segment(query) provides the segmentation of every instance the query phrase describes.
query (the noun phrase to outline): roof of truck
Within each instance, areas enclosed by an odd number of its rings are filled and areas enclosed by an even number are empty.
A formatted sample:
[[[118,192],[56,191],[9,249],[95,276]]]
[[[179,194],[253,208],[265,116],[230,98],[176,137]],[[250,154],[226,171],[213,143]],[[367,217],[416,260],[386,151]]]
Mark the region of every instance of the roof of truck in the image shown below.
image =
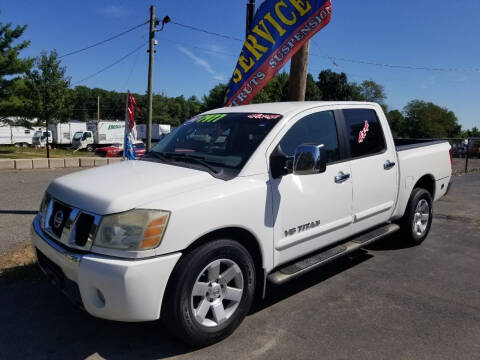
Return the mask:
[[[294,112],[296,113],[301,111],[320,106],[339,105],[378,105],[378,104],[369,102],[349,101],[302,101],[297,102],[280,102],[270,103],[254,104],[231,107],[225,107],[211,110],[205,113],[217,113],[221,112],[226,113],[240,112],[257,113],[275,113],[285,115]]]

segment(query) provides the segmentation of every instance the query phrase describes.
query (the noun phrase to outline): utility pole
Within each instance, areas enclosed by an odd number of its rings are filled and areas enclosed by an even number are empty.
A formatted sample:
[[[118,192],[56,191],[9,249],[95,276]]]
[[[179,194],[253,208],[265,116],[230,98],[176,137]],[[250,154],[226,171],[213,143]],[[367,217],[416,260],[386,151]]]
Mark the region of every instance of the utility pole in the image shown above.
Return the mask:
[[[99,96],[97,96],[97,121],[100,121],[100,109]]]
[[[308,62],[310,42],[311,41],[307,41],[303,46],[291,59],[290,73],[289,82],[288,99],[291,101],[305,101],[306,88],[306,84],[308,71]]]
[[[47,118],[45,123],[46,127],[46,145],[47,159],[51,158],[50,157],[49,146],[49,132],[48,128],[49,126],[49,122]],[[53,144],[53,141],[52,142]]]
[[[154,48],[155,42],[154,38],[156,21],[155,20],[155,6],[151,4],[150,9],[149,36],[149,59],[148,82],[148,108],[147,131],[147,151],[150,151],[151,147],[152,123],[152,115],[153,93],[152,89],[153,85],[153,72],[154,52],[155,52]]]
[[[247,6],[246,17],[246,34],[248,34],[249,29],[250,29],[253,22],[255,11],[255,0],[248,0]]]

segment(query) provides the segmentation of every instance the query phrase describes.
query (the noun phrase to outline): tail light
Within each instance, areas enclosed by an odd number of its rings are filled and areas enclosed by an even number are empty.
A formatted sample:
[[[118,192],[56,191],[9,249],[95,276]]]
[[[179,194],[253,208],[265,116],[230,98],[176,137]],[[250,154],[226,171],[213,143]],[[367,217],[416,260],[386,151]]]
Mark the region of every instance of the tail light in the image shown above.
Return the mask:
[[[449,150],[450,161],[451,163],[451,169],[453,169],[453,151],[451,147]]]

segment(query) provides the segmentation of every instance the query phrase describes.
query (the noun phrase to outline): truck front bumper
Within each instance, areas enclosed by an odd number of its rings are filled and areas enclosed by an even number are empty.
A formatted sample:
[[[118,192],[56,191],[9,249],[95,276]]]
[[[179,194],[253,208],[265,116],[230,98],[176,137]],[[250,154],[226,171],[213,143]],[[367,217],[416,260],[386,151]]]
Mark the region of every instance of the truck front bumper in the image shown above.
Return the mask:
[[[120,321],[144,321],[155,320],[160,317],[162,301],[167,282],[182,253],[176,253],[147,259],[129,260],[86,253],[74,252],[57,243],[44,233],[40,226],[38,214],[34,219],[31,229],[31,241],[36,252],[39,265],[52,282],[59,286],[63,292],[80,304],[91,315],[101,318]]]

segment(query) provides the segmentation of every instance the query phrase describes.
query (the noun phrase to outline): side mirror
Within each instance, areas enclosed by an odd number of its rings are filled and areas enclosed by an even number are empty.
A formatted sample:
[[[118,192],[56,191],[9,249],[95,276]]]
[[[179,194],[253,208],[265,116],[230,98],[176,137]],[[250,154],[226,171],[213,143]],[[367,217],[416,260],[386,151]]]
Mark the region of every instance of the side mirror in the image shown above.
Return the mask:
[[[322,173],[326,171],[326,166],[327,162],[325,149],[323,143],[322,145],[306,144],[302,144],[296,148],[294,157],[293,162],[293,173],[297,175],[308,175]]]

